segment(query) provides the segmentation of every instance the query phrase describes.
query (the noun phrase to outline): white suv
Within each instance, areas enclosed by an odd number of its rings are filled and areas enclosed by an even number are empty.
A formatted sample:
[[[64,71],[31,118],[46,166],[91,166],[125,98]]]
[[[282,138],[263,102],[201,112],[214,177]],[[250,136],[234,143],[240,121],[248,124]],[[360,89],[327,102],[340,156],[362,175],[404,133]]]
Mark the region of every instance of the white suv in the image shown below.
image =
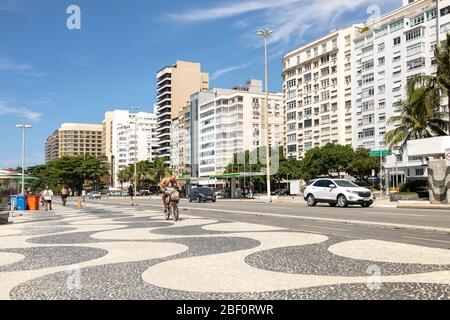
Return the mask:
[[[327,203],[331,206],[348,207],[349,204],[358,204],[364,207],[370,207],[374,201],[373,193],[369,189],[361,187],[352,182],[341,179],[316,179],[304,189],[304,198],[307,202],[308,206],[314,206],[318,203],[322,202]]]

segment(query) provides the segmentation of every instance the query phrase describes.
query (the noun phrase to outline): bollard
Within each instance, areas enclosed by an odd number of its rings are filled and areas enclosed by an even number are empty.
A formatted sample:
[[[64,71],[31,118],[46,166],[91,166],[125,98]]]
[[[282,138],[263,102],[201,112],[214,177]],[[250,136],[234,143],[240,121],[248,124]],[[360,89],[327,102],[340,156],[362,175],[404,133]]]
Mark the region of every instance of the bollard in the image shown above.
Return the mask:
[[[81,200],[79,198],[77,201],[77,208],[82,208]]]

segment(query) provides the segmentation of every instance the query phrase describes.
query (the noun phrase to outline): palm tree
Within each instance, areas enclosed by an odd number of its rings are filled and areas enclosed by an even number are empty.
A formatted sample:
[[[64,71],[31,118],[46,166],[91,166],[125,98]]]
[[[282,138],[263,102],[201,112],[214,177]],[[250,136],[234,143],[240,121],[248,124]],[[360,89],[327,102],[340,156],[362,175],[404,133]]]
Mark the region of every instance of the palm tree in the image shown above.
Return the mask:
[[[436,47],[435,55],[437,67],[437,82],[442,92],[447,95],[448,107],[450,109],[450,33],[447,33],[446,38],[440,45]],[[448,133],[450,136],[450,119],[449,117],[448,128]]]
[[[123,188],[123,183],[132,180],[130,179],[134,176],[134,172],[131,171],[129,165],[118,172],[117,177],[121,184],[121,188]]]
[[[155,177],[157,181],[161,181],[163,178],[168,176],[172,174],[172,170],[166,166],[165,161],[165,159],[160,157],[156,157],[153,162],[150,171],[151,171],[151,175]]]
[[[401,114],[391,117],[386,124],[391,124],[396,125],[396,128],[388,132],[385,139],[389,149],[399,146],[401,151],[405,148],[408,140],[421,139],[430,137],[447,135],[445,130],[449,127],[445,119],[448,113],[439,111],[440,101],[439,87],[435,77],[427,76],[418,76],[409,80],[407,86],[407,97],[405,101],[402,101],[401,108]]]

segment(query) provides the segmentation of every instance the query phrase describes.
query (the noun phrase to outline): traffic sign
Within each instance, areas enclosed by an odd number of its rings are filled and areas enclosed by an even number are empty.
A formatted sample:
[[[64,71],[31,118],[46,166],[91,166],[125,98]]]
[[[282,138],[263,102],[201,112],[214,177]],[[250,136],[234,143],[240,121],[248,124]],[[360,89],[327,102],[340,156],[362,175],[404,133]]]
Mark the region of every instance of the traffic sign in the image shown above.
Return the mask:
[[[392,152],[388,150],[374,150],[370,152],[370,156],[375,157],[384,157],[392,155]]]

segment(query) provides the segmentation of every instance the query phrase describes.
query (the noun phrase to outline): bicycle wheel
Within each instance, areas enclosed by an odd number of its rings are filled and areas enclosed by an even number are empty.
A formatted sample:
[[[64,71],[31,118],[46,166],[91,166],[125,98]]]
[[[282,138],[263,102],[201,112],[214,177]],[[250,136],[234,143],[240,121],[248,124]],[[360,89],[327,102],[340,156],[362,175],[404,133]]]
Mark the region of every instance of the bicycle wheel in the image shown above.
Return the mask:
[[[172,212],[174,221],[176,222],[178,221],[179,213],[178,207],[178,203],[174,202],[173,201],[172,208]]]
[[[166,210],[165,211],[165,219],[168,220],[170,219],[171,203],[169,203]]]

